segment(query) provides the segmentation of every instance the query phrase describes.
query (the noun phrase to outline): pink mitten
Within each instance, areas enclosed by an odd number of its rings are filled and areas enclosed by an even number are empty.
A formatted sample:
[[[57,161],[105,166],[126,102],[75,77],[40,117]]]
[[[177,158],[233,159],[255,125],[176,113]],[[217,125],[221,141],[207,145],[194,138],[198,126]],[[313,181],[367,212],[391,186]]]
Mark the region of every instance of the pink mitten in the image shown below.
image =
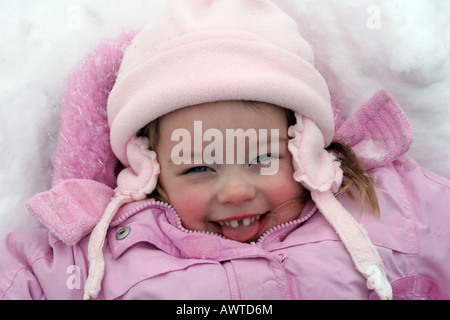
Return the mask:
[[[73,179],[69,179],[61,182],[49,191],[38,194],[27,201],[26,205],[30,212],[46,227],[58,238],[70,246],[74,245],[86,235],[89,234],[100,220],[104,210],[113,197],[113,189],[103,184],[93,180]]]
[[[382,166],[392,161],[406,153],[409,149],[411,145],[413,136],[410,124],[404,113],[394,98],[387,91],[377,91],[370,100],[363,105],[348,119],[343,124],[335,133],[334,140],[340,141],[351,147],[366,170]]]

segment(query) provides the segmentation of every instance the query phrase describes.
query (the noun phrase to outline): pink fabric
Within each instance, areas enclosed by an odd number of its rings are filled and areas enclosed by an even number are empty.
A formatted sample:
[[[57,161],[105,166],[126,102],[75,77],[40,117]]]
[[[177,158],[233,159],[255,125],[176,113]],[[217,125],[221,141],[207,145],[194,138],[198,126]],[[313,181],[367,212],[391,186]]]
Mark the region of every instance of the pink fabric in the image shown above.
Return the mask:
[[[302,184],[306,188],[311,191],[315,190],[321,192],[325,192],[329,190],[337,192],[342,182],[343,174],[339,162],[336,161],[336,157],[326,151],[324,143],[323,135],[313,121],[296,113],[297,123],[289,128],[288,133],[290,138],[288,146],[293,158],[294,175],[294,179]]]
[[[57,148],[52,160],[54,168],[53,186],[67,179],[90,179],[103,183],[112,188],[116,187],[116,176],[115,171],[119,162],[112,152],[109,137],[110,130],[107,121],[106,107],[109,93],[115,82],[125,49],[134,37],[133,33],[126,32],[116,39],[104,42],[84,61],[78,66],[71,76],[63,99],[61,111],[61,128]]]
[[[27,201],[27,207],[31,213],[57,237],[69,246],[74,245],[79,242],[82,238],[91,232],[100,219],[106,207],[113,197],[113,190],[107,186],[98,182],[91,180],[69,179],[61,182],[49,191],[38,194]]]
[[[437,300],[450,300],[450,293],[443,288],[439,283],[432,278],[425,276],[415,275],[413,276],[407,276],[403,278],[397,280],[392,283],[393,292],[397,299],[398,300],[427,300],[431,298]],[[371,293],[369,297],[370,300],[377,300],[380,298],[375,294]]]
[[[90,235],[88,249],[89,268],[88,277],[85,284],[83,300],[88,300],[97,298],[99,292],[101,288],[101,283],[103,279],[105,271],[105,260],[103,254],[103,248],[107,232],[109,228],[110,224],[118,210],[124,205],[134,200],[128,195],[118,195],[109,203],[99,221]]]
[[[394,98],[386,91],[380,90],[374,94],[374,96],[359,108],[357,112],[348,119],[335,133],[334,140],[341,141],[345,143],[352,148],[365,168],[369,169],[385,165],[394,159],[408,151],[412,143],[413,135],[410,124],[402,110]]]
[[[118,176],[118,185],[114,199],[108,205],[99,222],[95,227],[90,237],[88,257],[90,263],[88,280],[86,281],[84,299],[96,298],[101,288],[101,284],[104,274],[105,264],[103,254],[103,247],[105,238],[110,224],[119,208],[123,205],[129,202],[143,200],[155,189],[159,172],[159,165],[156,159],[156,153],[149,150],[149,139],[144,137],[133,137],[127,145],[127,152],[131,167],[124,169]]]
[[[392,289],[386,277],[386,272],[382,261],[375,247],[367,236],[366,232],[356,221],[352,216],[333,195],[330,191],[324,192],[312,191],[311,195],[318,208],[339,236],[350,255],[357,270],[367,278],[369,288],[374,289],[380,298],[384,300],[392,300]]]
[[[289,224],[271,231],[255,244],[239,243],[208,234],[191,232],[183,228],[176,214],[166,205],[148,200],[124,205],[112,220],[104,250],[106,273],[98,299],[366,299],[375,297],[375,293],[367,287],[366,281],[356,270],[339,237],[311,202],[302,213],[303,218],[310,216],[304,223]],[[394,299],[450,299],[450,274],[447,269],[450,264],[450,219],[447,213],[450,206],[450,181],[422,169],[408,157],[401,157],[386,165],[370,171],[377,182],[381,213],[379,217],[366,210],[361,214],[359,204],[343,196],[338,199],[367,231],[385,264],[387,277],[392,284]],[[82,299],[88,269],[87,258],[88,236],[70,248],[46,230],[39,230],[32,232],[16,232],[6,237],[0,244],[0,299]],[[115,237],[125,227],[129,228],[130,234],[121,240]]]
[[[392,299],[392,290],[386,278],[383,263],[377,251],[366,234],[356,221],[336,199],[332,192],[337,192],[342,182],[343,173],[336,158],[324,149],[324,143],[322,134],[314,122],[307,118],[296,113],[297,121],[296,125],[290,127],[288,132],[290,139],[288,147],[293,157],[294,179],[299,182],[306,188],[311,191],[312,198],[321,212],[342,240],[356,267],[373,287],[382,299]]]
[[[160,168],[157,160],[157,156],[155,152],[150,150],[150,143],[148,138],[144,137],[133,137],[127,144],[127,156],[130,162],[131,166],[121,171],[117,179],[117,195],[129,195],[134,200],[142,200],[156,188],[158,177],[160,172]]]

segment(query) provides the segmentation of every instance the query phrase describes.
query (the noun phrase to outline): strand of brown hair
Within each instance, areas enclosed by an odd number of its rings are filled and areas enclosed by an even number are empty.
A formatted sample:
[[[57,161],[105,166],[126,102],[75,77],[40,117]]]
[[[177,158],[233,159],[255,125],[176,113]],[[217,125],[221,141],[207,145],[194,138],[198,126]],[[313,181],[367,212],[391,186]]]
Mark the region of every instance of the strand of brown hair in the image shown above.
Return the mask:
[[[367,171],[363,169],[357,157],[351,148],[345,144],[337,141],[331,143],[327,150],[335,155],[341,163],[341,168],[343,171],[344,177],[342,185],[337,194],[338,195],[345,193],[353,200],[356,198],[352,192],[355,188],[360,193],[361,199],[361,211],[362,211],[367,201],[373,211],[378,215],[380,211],[378,202],[372,177],[370,175]]]

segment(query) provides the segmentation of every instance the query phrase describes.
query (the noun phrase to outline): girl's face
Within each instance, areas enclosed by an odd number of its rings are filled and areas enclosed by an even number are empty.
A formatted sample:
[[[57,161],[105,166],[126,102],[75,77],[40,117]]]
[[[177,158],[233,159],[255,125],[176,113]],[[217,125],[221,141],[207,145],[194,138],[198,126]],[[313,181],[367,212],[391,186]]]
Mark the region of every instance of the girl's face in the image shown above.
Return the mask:
[[[156,149],[161,169],[159,180],[160,186],[179,215],[185,228],[196,231],[208,231],[223,235],[227,238],[242,242],[253,241],[270,228],[295,219],[301,213],[302,203],[298,200],[304,192],[300,184],[293,180],[292,158],[287,146],[288,140],[288,124],[285,111],[281,108],[267,104],[255,103],[251,106],[247,103],[238,101],[229,101],[204,104],[177,110],[160,118],[159,127],[159,141]],[[258,141],[247,139],[245,145],[238,143],[236,139],[232,148],[226,130],[230,133],[241,129],[247,133],[249,129],[256,133]],[[278,148],[271,148],[271,133],[275,129],[279,129]],[[266,131],[269,142],[264,144],[264,139],[257,134]],[[239,154],[245,154],[245,163],[238,162]],[[213,138],[202,137],[205,132],[215,133]],[[215,156],[217,161],[211,164],[211,160],[206,155]],[[188,148],[183,149],[188,156],[181,151],[183,145]],[[184,140],[189,135],[190,141]],[[184,163],[180,163],[183,155]],[[222,165],[218,159],[223,159]]]

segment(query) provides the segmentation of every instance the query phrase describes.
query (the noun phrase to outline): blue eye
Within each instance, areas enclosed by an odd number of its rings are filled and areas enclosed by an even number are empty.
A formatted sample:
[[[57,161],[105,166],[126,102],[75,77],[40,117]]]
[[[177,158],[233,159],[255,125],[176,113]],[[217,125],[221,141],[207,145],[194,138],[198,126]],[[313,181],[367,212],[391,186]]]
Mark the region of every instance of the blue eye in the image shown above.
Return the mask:
[[[265,165],[270,163],[271,160],[278,158],[278,156],[276,155],[269,154],[266,154],[258,156],[249,163],[251,164],[261,164]]]
[[[209,167],[203,166],[200,166],[196,167],[190,168],[183,172],[183,174],[194,173],[200,173],[204,172],[213,171],[213,169]]]

